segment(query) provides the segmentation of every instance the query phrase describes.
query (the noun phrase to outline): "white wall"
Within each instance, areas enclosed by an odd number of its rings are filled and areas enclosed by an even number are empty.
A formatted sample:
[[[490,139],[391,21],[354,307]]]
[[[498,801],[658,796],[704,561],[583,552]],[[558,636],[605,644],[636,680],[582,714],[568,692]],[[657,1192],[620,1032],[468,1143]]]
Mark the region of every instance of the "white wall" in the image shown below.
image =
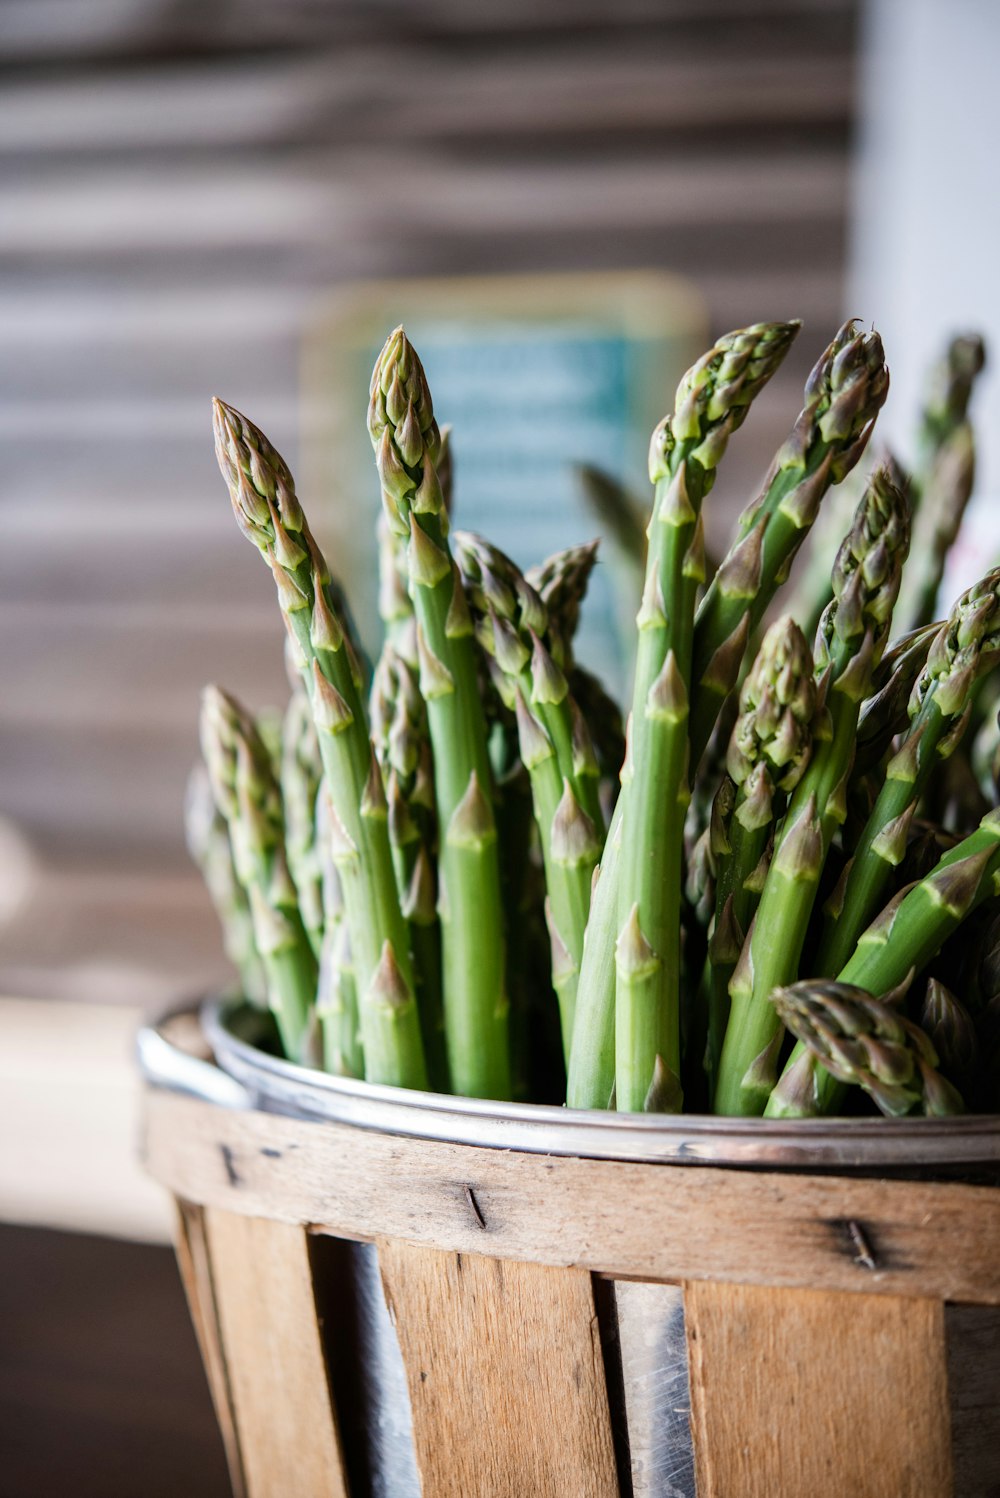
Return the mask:
[[[874,323],[884,336],[893,388],[879,428],[905,459],[909,449],[923,373],[951,332],[976,329],[987,338],[988,365],[974,399],[973,414],[980,445],[977,493],[962,551],[975,572],[984,570],[983,546],[1000,553],[1000,3],[996,0],[867,0],[859,84],[859,145],[849,259],[847,311]]]

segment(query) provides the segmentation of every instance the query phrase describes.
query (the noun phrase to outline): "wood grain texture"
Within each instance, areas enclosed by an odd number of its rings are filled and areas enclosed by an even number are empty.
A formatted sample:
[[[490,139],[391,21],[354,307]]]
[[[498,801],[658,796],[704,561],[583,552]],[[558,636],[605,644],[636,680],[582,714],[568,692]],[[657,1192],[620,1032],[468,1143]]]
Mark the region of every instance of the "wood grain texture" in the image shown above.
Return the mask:
[[[232,1391],[222,1346],[205,1227],[205,1209],[177,1198],[175,1202],[176,1220],[175,1249],[178,1265],[225,1450],[234,1498],[247,1498],[237,1434]]]
[[[852,1498],[946,1498],[953,1492],[943,1305],[935,1301],[873,1296],[848,1301],[836,1293],[802,1290],[778,1292],[758,1286],[691,1283],[685,1289],[698,1498],[801,1498],[807,1494],[850,1494]]]
[[[248,1498],[347,1498],[347,1484],[321,1343],[310,1269],[307,1235],[299,1228],[209,1208],[206,1213],[207,1234],[224,1351],[229,1372]]]
[[[252,1112],[230,1112],[190,1099],[152,1091],[146,1098],[145,1160],[152,1173],[179,1196],[228,1211],[270,1217],[350,1239],[397,1238],[449,1251],[578,1267],[619,1277],[658,1281],[706,1279],[935,1298],[977,1304],[1000,1304],[1000,1189],[953,1184],[863,1180],[565,1158],[420,1141],[332,1124],[316,1124]],[[858,1225],[876,1263],[873,1270],[860,1262],[849,1224]],[[482,1222],[468,1202],[471,1187]]]
[[[415,1442],[424,1498],[461,1494],[466,1498],[618,1498],[603,1362],[590,1275],[583,1270],[559,1269],[468,1254],[455,1254],[379,1239],[379,1261],[389,1309],[398,1334],[410,1388]]]

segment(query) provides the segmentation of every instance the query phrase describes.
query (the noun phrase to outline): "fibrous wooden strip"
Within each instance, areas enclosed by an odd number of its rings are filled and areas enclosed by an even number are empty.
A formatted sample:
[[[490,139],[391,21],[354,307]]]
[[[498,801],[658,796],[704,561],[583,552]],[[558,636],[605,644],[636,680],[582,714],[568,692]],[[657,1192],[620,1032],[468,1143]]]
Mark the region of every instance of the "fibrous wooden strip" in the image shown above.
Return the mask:
[[[311,1123],[258,1113],[223,1110],[198,1101],[153,1091],[146,1098],[146,1160],[152,1173],[179,1196],[239,1212],[272,1217],[349,1238],[397,1237],[450,1251],[477,1252],[646,1280],[706,1279],[930,1297],[976,1304],[1000,1304],[1000,1189],[944,1183],[851,1179],[567,1158],[417,1140],[329,1123]]]
[[[953,1492],[943,1304],[938,1301],[885,1296],[844,1297],[838,1293],[691,1282],[684,1286],[698,1498],[800,1498],[806,1494],[850,1494],[852,1498],[946,1498]]]
[[[302,1229],[274,1221],[245,1217],[211,1208],[206,1211],[207,1234],[224,1352],[229,1373],[248,1498],[347,1498],[347,1483],[319,1333],[306,1234]]]
[[[602,1356],[590,1275],[583,1270],[554,1268],[468,1254],[454,1254],[383,1239],[378,1242],[379,1261],[389,1307],[399,1338],[410,1389],[415,1442],[424,1498],[461,1494],[466,1498],[617,1498],[618,1491]]]
[[[176,1216],[175,1250],[181,1277],[224,1445],[234,1498],[245,1498],[246,1491],[236,1428],[229,1376],[222,1349],[205,1229],[205,1209],[177,1198],[175,1202]]]

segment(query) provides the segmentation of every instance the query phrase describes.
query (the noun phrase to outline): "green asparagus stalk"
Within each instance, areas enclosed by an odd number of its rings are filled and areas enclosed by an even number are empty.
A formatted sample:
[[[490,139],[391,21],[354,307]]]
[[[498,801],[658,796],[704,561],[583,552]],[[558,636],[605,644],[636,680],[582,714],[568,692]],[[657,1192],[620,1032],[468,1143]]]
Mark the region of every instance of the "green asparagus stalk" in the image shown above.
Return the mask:
[[[907,630],[934,619],[934,609],[948,551],[955,540],[972,488],[974,476],[974,441],[967,415],[973,386],[986,361],[983,340],[976,334],[953,337],[943,356],[930,371],[919,423],[916,458],[910,485],[910,498],[914,521],[913,559],[903,582],[897,612],[897,629]]]
[[[293,691],[283,720],[280,779],[285,819],[285,841],[289,869],[298,894],[299,909],[314,952],[319,957],[322,945],[324,922],[322,887],[322,861],[316,839],[316,805],[322,773],[318,739],[307,694],[300,684]]]
[[[599,769],[587,724],[571,693],[560,662],[572,663],[572,642],[582,592],[594,558],[590,548],[578,548],[552,559],[560,567],[555,573],[539,570],[558,612],[554,621],[543,597],[509,557],[481,537],[465,532],[454,532],[453,546],[478,638],[494,670],[494,677],[507,707],[515,712],[517,686],[551,739],[560,776],[569,781],[575,796],[600,837],[604,836],[598,793]]]
[[[567,1106],[582,1109],[613,1109],[616,1105],[616,1017],[615,990],[616,966],[615,921],[622,832],[622,804],[619,798],[592,886],[590,916],[585,933],[573,1034],[567,1074]]]
[[[568,680],[571,697],[576,703],[590,732],[599,772],[599,796],[603,822],[609,825],[620,786],[619,777],[625,754],[625,734],[620,707],[609,695],[597,676],[576,664],[569,673]]]
[[[966,1088],[974,1088],[979,1049],[975,1023],[967,1007],[943,984],[932,977],[927,984],[919,1021],[921,1029],[928,1035],[939,1057],[943,1070],[958,1086],[963,1095],[967,1095]]]
[[[681,380],[672,417],[663,418],[651,441],[649,469],[655,493],[642,604],[637,619],[639,633],[632,712],[632,770],[625,792],[617,918],[616,971],[616,1106],[623,1111],[680,1109],[680,909],[684,814],[688,799],[688,710],[695,598],[705,574],[700,509],[732,432],[742,424],[752,401],[782,361],[798,329],[798,324],[764,324],[724,336]]]
[[[862,705],[858,723],[856,752],[854,770],[855,777],[866,775],[880,764],[895,737],[905,729],[909,721],[909,701],[914,684],[924,667],[934,638],[942,626],[941,621],[920,630],[896,638],[885,651],[873,674],[870,695]]]
[[[789,436],[776,456],[762,490],[740,518],[737,537],[705,593],[698,610],[694,636],[690,735],[692,768],[698,765],[723,701],[736,684],[748,643],[815,519],[825,492],[849,473],[863,453],[888,390],[888,375],[879,334],[859,332],[854,319],[845,323],[812,370],[805,388],[805,404]]]
[[[593,873],[603,842],[597,764],[584,719],[570,697],[566,679],[545,646],[550,621],[541,597],[506,556],[477,536],[455,532],[453,546],[478,635],[499,676],[501,694],[516,713],[521,758],[529,774],[548,891],[546,913],[551,942],[552,980],[559,1002],[564,1054],[568,1062],[572,1043],[576,995]]]
[[[401,328],[392,332],[376,363],[371,384],[368,425],[376,455],[386,516],[393,533],[406,543],[408,587],[416,615],[421,692],[427,704],[441,840],[439,860],[445,1025],[450,1076],[456,1092],[470,1097],[509,1097],[508,1011],[499,863],[485,720],[478,689],[475,642],[461,584],[447,544],[448,519],[435,466],[440,456],[440,437],[421,363]]]
[[[918,430],[916,459],[910,485],[911,505],[915,515],[919,513],[926,489],[938,464],[942,450],[946,449],[952,436],[967,423],[967,415],[973,387],[985,364],[985,346],[979,334],[963,334],[951,339],[943,357],[932,367],[927,382]]]
[[[933,468],[927,477],[914,527],[912,560],[904,576],[897,613],[898,627],[903,630],[919,628],[933,620],[948,554],[956,539],[973,489],[975,470],[974,440],[971,425],[965,421],[950,434],[938,454]]]
[[[189,853],[201,872],[220,923],[226,955],[238,973],[243,995],[253,1003],[265,1004],[267,1000],[266,977],[255,943],[249,898],[236,872],[227,824],[216,804],[207,770],[202,762],[193,767],[188,780],[185,801],[185,831]]]
[[[819,974],[835,974],[844,966],[859,936],[881,907],[892,872],[905,854],[909,826],[935,765],[952,752],[968,721],[971,695],[977,680],[1000,660],[1000,570],[994,570],[961,597],[936,636],[909,698],[910,726],[888,766],[884,782],[854,852],[845,881],[828,915],[814,965]]]
[[[731,800],[729,813],[719,818],[714,830],[716,869],[715,919],[708,947],[709,975],[708,1060],[713,1091],[729,1009],[729,985],[757,904],[762,885],[761,866],[786,797],[802,779],[810,759],[817,706],[817,692],[811,651],[796,622],[786,615],[770,627],[740,694],[740,715],[732,732],[727,759],[727,774],[716,802]]]
[[[390,526],[386,515],[383,511],[378,517],[376,528],[379,586],[378,591],[379,611],[387,640],[413,670],[418,668],[414,611],[408,588],[405,539],[396,534]],[[440,427],[440,444],[437,465],[438,480],[447,514],[451,512],[452,459],[449,425]]]
[[[918,883],[902,890],[859,938],[855,951],[838,976],[838,982],[855,983],[871,993],[886,994],[923,968],[964,920],[986,899],[1000,892],[1000,810],[984,816],[979,828],[942,856],[933,870]],[[801,1044],[794,1048],[766,1107],[766,1116],[800,1117],[835,1112],[843,1094],[836,1081],[823,1074]]]
[[[560,669],[567,673],[574,667],[573,642],[577,629],[582,605],[593,569],[597,562],[598,542],[593,541],[558,552],[524,574],[526,582],[535,589],[544,607],[547,620],[546,645]]]
[[[215,687],[207,687],[202,696],[201,743],[216,805],[227,823],[237,876],[248,894],[256,944],[266,974],[269,1004],[275,1016],[286,1055],[293,1060],[302,1060],[316,991],[317,964],[299,913],[297,894],[287,866],[281,793],[269,754],[249,714],[230,696]]]
[[[423,1041],[431,1083],[435,1090],[448,1091],[441,985],[441,936],[436,904],[436,823],[432,760],[426,708],[413,672],[388,639],[374,671],[370,711],[373,741],[386,789],[390,840],[400,899],[408,922]]]
[[[317,847],[321,860],[324,927],[317,986],[316,1011],[321,1027],[323,1043],[324,1069],[335,1075],[357,1078],[364,1078],[364,1060],[361,1040],[356,983],[342,886],[333,855],[332,820],[334,815],[325,786],[321,784],[317,805]]]
[[[423,1088],[427,1079],[414,992],[407,929],[397,894],[388,835],[387,811],[381,775],[370,743],[362,694],[362,674],[349,630],[324,559],[310,531],[287,466],[260,431],[235,409],[215,400],[216,451],[241,531],[257,546],[273,572],[282,613],[316,722],[324,773],[334,813],[331,819],[335,859],[343,888],[368,1080],[393,1085]]]
[[[860,495],[861,486],[855,483],[859,471],[855,468],[846,481],[834,486],[823,503],[808,538],[806,555],[797,573],[793,588],[784,608],[799,624],[807,640],[814,637],[823,611],[831,599],[831,579],[834,561],[842,539],[849,527]]]
[[[938,1057],[930,1038],[922,1029],[857,985],[818,978],[775,989],[771,997],[780,1019],[816,1059],[818,1065],[841,1084],[859,1086],[869,1094],[883,1113],[893,1118],[917,1111],[930,1116],[949,1116],[966,1111],[961,1097],[953,1085],[937,1072]]]
[[[720,1063],[715,1112],[750,1115],[762,1112],[775,1082],[781,1031],[777,1015],[768,1001],[772,989],[796,978],[811,912],[833,834],[846,815],[846,797],[861,703],[869,694],[872,672],[884,649],[909,538],[908,513],[905,498],[883,467],[873,475],[834,565],[833,599],[824,614],[816,639],[816,667],[821,676],[829,718],[829,736],[817,742],[807,770],[794,791],[776,844],[754,923],[730,985],[732,1005]]]

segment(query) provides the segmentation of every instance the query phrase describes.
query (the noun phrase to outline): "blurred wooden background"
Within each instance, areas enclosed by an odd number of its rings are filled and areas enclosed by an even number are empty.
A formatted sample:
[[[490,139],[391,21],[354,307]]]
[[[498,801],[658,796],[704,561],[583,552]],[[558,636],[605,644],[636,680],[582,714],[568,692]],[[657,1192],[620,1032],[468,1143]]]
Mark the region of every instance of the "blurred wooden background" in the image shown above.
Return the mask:
[[[840,318],[857,16],[851,0],[556,0],[544,7],[524,0],[368,0],[0,0],[0,440],[2,447],[0,810],[19,831],[0,850],[0,992],[158,1003],[196,988],[221,970],[214,925],[183,851],[179,804],[195,741],[197,689],[211,675],[259,704],[282,693],[272,590],[255,557],[237,540],[212,456],[207,397],[216,390],[257,416],[293,462],[312,419],[299,394],[299,346],[318,293],[356,278],[493,271],[657,267],[693,276],[706,295],[717,330],[770,316],[802,315],[808,330],[728,462],[715,510],[720,517],[744,501],[796,409],[804,370]]]

